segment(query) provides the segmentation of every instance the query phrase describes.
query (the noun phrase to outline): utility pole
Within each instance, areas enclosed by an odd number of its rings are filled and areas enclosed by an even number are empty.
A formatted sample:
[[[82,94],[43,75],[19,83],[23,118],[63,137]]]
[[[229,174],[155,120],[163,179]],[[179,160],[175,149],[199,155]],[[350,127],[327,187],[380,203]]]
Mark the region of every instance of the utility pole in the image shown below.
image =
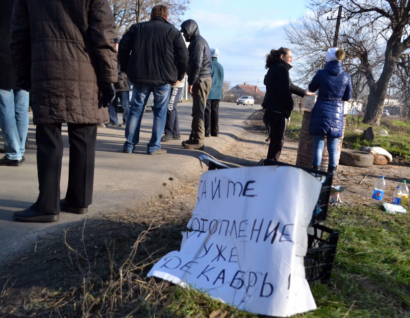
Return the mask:
[[[335,34],[334,38],[333,47],[337,47],[338,45],[338,41],[340,26],[342,14],[342,9],[344,8],[340,5],[338,10],[338,14],[337,18]]]
[[[139,22],[140,24],[140,5],[141,7],[140,2],[140,0],[137,0],[137,19],[136,19],[138,24]]]

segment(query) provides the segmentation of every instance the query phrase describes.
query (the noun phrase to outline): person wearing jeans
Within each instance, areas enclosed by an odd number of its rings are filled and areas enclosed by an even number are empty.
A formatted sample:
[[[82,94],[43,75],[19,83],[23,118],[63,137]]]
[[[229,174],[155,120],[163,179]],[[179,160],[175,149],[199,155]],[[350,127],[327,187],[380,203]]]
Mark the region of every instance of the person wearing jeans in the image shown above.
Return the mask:
[[[121,105],[123,109],[123,123],[125,126],[128,118],[129,110],[129,99],[130,83],[126,73],[121,71],[121,67],[117,58],[118,81],[115,85],[116,95],[114,101],[110,105],[108,110],[109,112],[110,122],[106,125],[109,126],[122,127],[122,125],[118,123],[118,115],[117,117],[118,109],[118,100],[121,99]],[[115,48],[118,52],[119,41],[118,37],[114,40],[115,44]]]
[[[324,138],[324,136],[320,135],[314,135],[313,138],[314,143],[313,160],[313,165],[315,169],[319,169],[320,165],[321,165],[323,152],[325,143]],[[329,155],[329,167],[336,167],[338,164],[338,152],[337,147],[339,138],[329,137],[327,137],[327,147]]]
[[[324,69],[317,72],[309,86],[309,90],[312,92],[319,90],[318,97],[311,114],[311,119],[309,127],[309,133],[313,136],[314,144],[313,163],[312,161],[313,168],[319,170],[321,164],[324,145],[324,136],[327,136],[327,144],[329,155],[329,160],[328,173],[335,173],[338,163],[338,153],[337,148],[338,138],[342,137],[343,133],[343,124],[344,106],[343,101],[348,101],[351,97],[352,84],[351,83],[351,77],[345,71],[341,61],[345,58],[345,52],[337,48],[332,48],[327,51],[325,56],[327,63]]]
[[[133,90],[133,95],[131,103],[131,107],[125,132],[126,141],[123,147],[123,152],[128,153],[132,153],[135,147],[139,142],[139,138],[141,123],[145,107],[150,94],[152,92],[154,96],[154,104],[153,109],[154,119],[151,139],[147,146],[147,153],[151,155],[157,154],[161,147],[160,143],[161,141],[161,137],[165,127],[168,104],[170,98],[171,88],[170,84],[160,86],[152,85],[134,85]]]
[[[0,165],[15,166],[19,166],[24,162],[25,144],[27,136],[29,119],[28,114],[29,94],[27,91],[19,89],[14,89],[8,90],[0,89],[0,125],[3,134],[5,151],[5,156],[0,161]]]
[[[177,84],[178,85],[172,86],[171,96],[169,101],[167,115],[165,128],[163,137],[161,138],[161,142],[166,142],[172,139],[175,140],[180,140],[181,138],[180,134],[178,118],[177,107],[179,100],[183,92],[184,84],[182,81]]]
[[[113,126],[122,127],[122,125],[118,123],[118,118],[117,114],[118,110],[118,101],[121,100],[121,105],[123,109],[123,124],[126,125],[127,120],[129,113],[129,91],[118,91],[116,88],[116,95],[113,102],[110,105],[108,109],[109,113],[110,121],[107,125],[108,126]]]
[[[2,131],[4,142],[4,148],[5,156],[0,159],[0,165],[5,166],[20,166],[24,161],[25,145],[27,136],[29,119],[28,117],[29,97],[28,91],[16,88],[16,76],[12,61],[12,54],[10,48],[11,41],[10,30],[10,17],[12,12],[14,0],[5,0],[2,4],[2,9],[0,12],[0,57],[1,55],[0,64],[1,75],[0,78],[0,126]]]
[[[147,153],[151,155],[165,154],[166,150],[161,148],[160,144],[166,121],[166,117],[171,90],[171,85],[177,84],[183,79],[186,72],[188,61],[188,52],[182,36],[174,26],[168,22],[169,10],[166,5],[157,5],[152,8],[150,21],[139,23],[132,25],[122,38],[119,45],[119,60],[122,72],[126,72],[133,86],[133,95],[126,128],[126,141],[123,147],[123,152],[131,153],[139,141],[140,127],[145,106],[151,92],[154,96],[154,123],[152,129],[152,136],[148,146]]]

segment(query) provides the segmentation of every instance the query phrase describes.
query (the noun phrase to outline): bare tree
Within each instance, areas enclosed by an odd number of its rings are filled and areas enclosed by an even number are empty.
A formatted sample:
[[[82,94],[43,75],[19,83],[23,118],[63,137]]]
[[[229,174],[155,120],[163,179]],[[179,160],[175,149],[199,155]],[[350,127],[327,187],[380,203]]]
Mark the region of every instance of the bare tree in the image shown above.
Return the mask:
[[[339,46],[346,50],[352,62],[349,66],[356,69],[357,73],[364,77],[369,90],[368,102],[364,122],[371,124],[379,124],[383,109],[384,101],[389,83],[400,60],[406,50],[410,48],[410,29],[409,25],[410,13],[410,0],[309,0],[309,8],[322,15],[337,11],[342,5],[343,14],[340,35]],[[334,20],[327,24],[322,20],[314,27],[326,36],[328,47],[333,43],[327,40],[334,32],[335,27],[325,30],[325,27],[334,24]]]
[[[188,7],[190,0],[109,0],[115,20],[117,34],[120,36],[127,31],[132,24],[150,20],[151,8],[156,5],[161,4],[168,6],[170,13],[169,22],[176,24],[181,22],[181,18],[184,14]]]
[[[291,49],[297,53],[298,61],[295,62],[299,77],[296,81],[305,85],[309,83],[318,70],[324,67],[326,63],[325,58],[325,53],[329,47],[333,47],[335,40],[335,32],[336,24],[335,19],[330,18],[327,13],[320,10],[313,12],[307,16],[302,18],[298,23],[292,23],[285,29],[288,41],[291,43]],[[363,99],[363,94],[366,90],[367,83],[364,75],[360,68],[360,64],[357,59],[356,54],[350,49],[347,39],[359,37],[352,28],[345,24],[340,25],[340,32],[342,35],[338,37],[338,47],[345,49],[347,56],[344,65],[347,72],[351,75],[353,87],[352,96],[353,99]],[[372,67],[377,69],[378,65],[377,59],[372,59]],[[373,40],[371,39],[366,39],[367,45],[371,45]]]

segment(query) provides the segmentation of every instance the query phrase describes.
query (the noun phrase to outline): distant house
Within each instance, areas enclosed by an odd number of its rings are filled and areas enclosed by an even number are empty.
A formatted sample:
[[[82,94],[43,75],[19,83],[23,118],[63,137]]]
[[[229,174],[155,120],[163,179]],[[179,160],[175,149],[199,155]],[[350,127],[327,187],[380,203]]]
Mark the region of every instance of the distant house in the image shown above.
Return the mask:
[[[386,94],[384,104],[384,110],[386,110],[388,111],[390,115],[400,115],[401,113],[401,109],[400,100],[397,98],[390,95]]]
[[[229,95],[236,96],[234,97],[238,98],[245,95],[254,97],[255,99],[258,98],[263,98],[265,94],[265,93],[260,90],[257,86],[251,85],[247,85],[247,83],[242,84],[244,85],[236,85],[224,94]]]
[[[356,115],[362,113],[363,111],[364,102],[362,100],[358,100],[352,99],[344,103],[344,114]]]

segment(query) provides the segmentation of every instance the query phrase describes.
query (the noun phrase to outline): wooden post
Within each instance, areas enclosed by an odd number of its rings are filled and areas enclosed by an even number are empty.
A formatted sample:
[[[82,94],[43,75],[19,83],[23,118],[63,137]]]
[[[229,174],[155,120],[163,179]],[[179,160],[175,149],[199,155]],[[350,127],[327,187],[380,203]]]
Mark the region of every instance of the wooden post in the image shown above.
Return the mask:
[[[340,26],[342,14],[342,6],[339,6],[338,14],[337,19],[335,33],[333,45],[333,47],[337,47],[338,43],[338,39],[339,35]]]

